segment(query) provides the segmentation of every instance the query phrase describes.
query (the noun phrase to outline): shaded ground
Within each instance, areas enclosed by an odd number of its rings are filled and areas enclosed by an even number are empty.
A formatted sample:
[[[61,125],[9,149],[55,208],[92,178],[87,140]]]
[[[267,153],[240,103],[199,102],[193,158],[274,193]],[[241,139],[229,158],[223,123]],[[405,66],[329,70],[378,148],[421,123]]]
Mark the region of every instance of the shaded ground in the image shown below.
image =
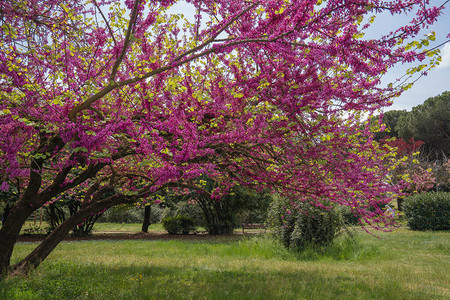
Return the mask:
[[[64,241],[93,240],[169,240],[173,239],[184,240],[206,240],[229,239],[239,239],[244,236],[258,234],[258,232],[253,232],[249,231],[244,234],[238,231],[233,234],[223,235],[210,235],[206,233],[200,233],[185,235],[171,235],[164,232],[154,232],[146,233],[140,232],[136,233],[130,232],[98,232],[86,237],[81,237],[67,236]],[[34,242],[41,241],[47,236],[44,234],[22,234],[17,241],[21,242]]]

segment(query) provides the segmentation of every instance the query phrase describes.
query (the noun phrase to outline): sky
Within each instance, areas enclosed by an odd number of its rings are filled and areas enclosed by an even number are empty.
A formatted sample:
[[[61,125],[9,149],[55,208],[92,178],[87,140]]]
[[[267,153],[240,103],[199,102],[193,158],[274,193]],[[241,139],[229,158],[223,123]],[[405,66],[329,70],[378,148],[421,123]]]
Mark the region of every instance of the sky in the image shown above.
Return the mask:
[[[414,84],[412,88],[406,91],[399,97],[394,99],[393,105],[384,110],[406,110],[410,111],[412,107],[422,104],[427,99],[438,95],[446,91],[450,91],[450,42],[440,47],[442,60],[441,64],[429,72],[427,76],[423,76]],[[450,33],[450,2],[443,12],[443,14],[437,22],[429,28],[427,32],[436,31],[436,41],[428,47],[437,46],[446,40],[446,36]],[[383,15],[377,17],[373,27],[383,33],[388,33],[394,27],[400,26],[406,22],[407,18],[405,17]],[[390,82],[395,80],[405,74],[406,70],[413,65],[398,65],[392,69],[386,74],[385,82]],[[434,1],[441,4],[444,1]],[[425,36],[419,36],[420,39]]]
[[[427,76],[424,76],[414,83],[413,87],[406,91],[399,97],[393,100],[393,105],[385,109],[385,111],[392,110],[406,110],[410,111],[413,107],[421,104],[427,99],[438,95],[445,91],[450,91],[450,42],[440,47],[442,59],[441,64],[429,72]],[[373,25],[366,35],[366,37],[378,36],[387,34],[393,30],[393,28],[397,28],[405,24],[409,21],[410,17],[406,16],[397,16],[393,17],[387,14],[377,16]],[[450,33],[450,3],[448,3],[442,15],[438,21],[427,29],[424,34],[432,31],[436,31],[436,41],[430,44],[429,48],[439,45],[446,40],[446,36]],[[386,74],[383,79],[383,85],[393,82],[404,75],[407,69],[415,65],[397,65]],[[187,19],[193,20],[195,12],[192,5],[183,2],[179,2],[172,7],[170,11],[176,13],[183,13]],[[446,0],[434,0],[435,6],[442,3]],[[417,38],[424,38],[420,36]]]

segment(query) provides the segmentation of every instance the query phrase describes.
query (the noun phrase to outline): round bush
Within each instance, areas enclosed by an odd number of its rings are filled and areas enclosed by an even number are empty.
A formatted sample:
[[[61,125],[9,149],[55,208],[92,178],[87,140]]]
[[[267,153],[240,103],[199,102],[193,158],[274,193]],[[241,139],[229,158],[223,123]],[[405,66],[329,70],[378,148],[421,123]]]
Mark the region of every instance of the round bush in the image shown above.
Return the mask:
[[[418,194],[407,197],[404,201],[403,207],[406,219],[407,219],[408,225],[412,230],[446,230],[450,229],[450,193],[442,192],[427,192],[429,193]]]
[[[287,247],[299,251],[301,251],[308,246],[325,246],[331,243],[344,226],[340,215],[335,209],[327,210],[316,207],[307,203],[302,203],[293,205],[290,200],[275,197],[269,209],[268,220],[268,224],[276,238],[282,242]]]

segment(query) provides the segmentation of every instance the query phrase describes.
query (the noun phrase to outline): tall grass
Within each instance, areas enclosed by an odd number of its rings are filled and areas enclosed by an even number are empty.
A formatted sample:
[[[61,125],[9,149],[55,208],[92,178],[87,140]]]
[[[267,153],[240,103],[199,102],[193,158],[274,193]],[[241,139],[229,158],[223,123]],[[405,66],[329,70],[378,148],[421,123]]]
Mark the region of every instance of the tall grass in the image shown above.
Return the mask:
[[[448,284],[450,280],[450,232],[431,233],[427,232],[413,232],[405,229],[392,233],[381,234],[379,238],[363,233],[357,234],[354,240],[342,237],[330,247],[317,252],[309,249],[299,254],[288,251],[278,243],[266,237],[247,238],[228,240],[222,238],[204,241],[99,241],[65,242],[59,245],[45,262],[27,278],[10,278],[0,283],[0,299],[448,299],[450,295]],[[12,258],[17,260],[28,252],[36,244],[18,244]]]

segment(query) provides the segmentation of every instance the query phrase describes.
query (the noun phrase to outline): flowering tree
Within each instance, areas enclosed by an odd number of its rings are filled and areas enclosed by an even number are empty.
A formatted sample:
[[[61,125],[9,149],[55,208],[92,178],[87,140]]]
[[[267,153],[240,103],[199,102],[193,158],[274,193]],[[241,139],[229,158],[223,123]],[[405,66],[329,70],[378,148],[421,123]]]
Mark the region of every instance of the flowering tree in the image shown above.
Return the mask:
[[[201,175],[207,175],[218,184],[208,197],[218,198],[235,184],[280,190],[298,201],[308,201],[320,206],[321,199],[349,206],[376,228],[384,219],[383,213],[370,210],[379,202],[388,202],[395,188],[386,183],[385,153],[360,126],[359,116],[363,112],[372,112],[391,103],[389,96],[399,92],[392,87],[380,88],[380,76],[396,63],[423,60],[427,52],[416,52],[416,43],[402,43],[436,20],[441,10],[422,0],[370,1],[366,0],[294,1],[189,0],[197,12],[195,22],[189,22],[181,15],[169,15],[166,10],[177,1],[113,0],[29,0],[31,1],[1,1],[0,106],[0,184],[3,191],[14,191],[19,197],[0,231],[0,268],[3,272],[25,272],[45,259],[67,232],[88,217],[120,203],[131,203],[145,199],[162,189],[172,187],[206,192],[196,182]],[[15,266],[10,266],[10,257],[22,226],[29,215],[56,197],[75,188],[84,190],[81,209],[62,223],[32,252]],[[409,12],[416,7],[418,12],[411,23],[378,39],[363,39],[363,33],[370,26],[372,14],[389,11],[394,15]],[[421,43],[435,38],[431,35]]]

